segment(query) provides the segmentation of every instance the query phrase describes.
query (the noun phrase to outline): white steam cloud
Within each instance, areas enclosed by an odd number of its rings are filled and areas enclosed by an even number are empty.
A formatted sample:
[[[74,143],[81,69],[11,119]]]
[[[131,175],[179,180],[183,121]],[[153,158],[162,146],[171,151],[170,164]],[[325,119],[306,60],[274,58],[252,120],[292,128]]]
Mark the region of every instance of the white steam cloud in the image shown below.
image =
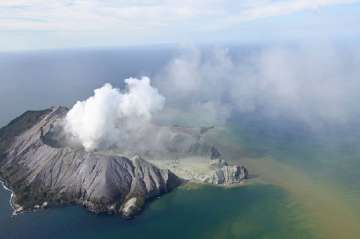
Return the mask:
[[[314,127],[324,124],[343,124],[360,114],[360,108],[357,103],[360,86],[360,56],[357,48],[348,49],[325,44],[321,46],[279,47],[232,51],[225,49],[193,49],[182,51],[178,57],[172,60],[156,79],[157,86],[167,99],[167,105],[176,106],[174,112],[180,117],[187,113],[195,116],[193,120],[201,120],[200,124],[217,124],[226,123],[233,113],[261,113],[272,117],[289,118],[297,120]]]
[[[155,88],[150,85],[150,79],[146,77],[139,79],[132,78],[124,80],[128,87],[124,92],[107,84],[96,90],[93,96],[82,102],[77,102],[67,115],[65,127],[66,131],[81,143],[85,149],[90,150],[101,148],[117,147],[117,149],[135,151],[162,150],[173,136],[172,132],[154,122],[154,115],[163,122],[192,124],[190,126],[208,126],[224,124],[235,114],[260,114],[281,119],[293,119],[312,126],[342,124],[359,117],[360,110],[358,93],[360,89],[360,54],[355,48],[350,51],[333,47],[307,47],[265,48],[248,51],[233,52],[225,49],[193,49],[183,51],[155,76],[154,84]],[[163,105],[166,97],[166,107]]]
[[[79,141],[86,150],[93,150],[99,148],[105,148],[127,142],[131,136],[144,127],[151,121],[153,115],[164,108],[165,98],[159,93],[157,89],[152,87],[148,77],[144,77],[140,79],[130,78],[124,80],[127,86],[126,90],[122,91],[117,88],[113,88],[111,84],[106,84],[102,87],[94,90],[94,95],[83,101],[78,101],[68,113],[65,120],[65,128],[66,132]]]

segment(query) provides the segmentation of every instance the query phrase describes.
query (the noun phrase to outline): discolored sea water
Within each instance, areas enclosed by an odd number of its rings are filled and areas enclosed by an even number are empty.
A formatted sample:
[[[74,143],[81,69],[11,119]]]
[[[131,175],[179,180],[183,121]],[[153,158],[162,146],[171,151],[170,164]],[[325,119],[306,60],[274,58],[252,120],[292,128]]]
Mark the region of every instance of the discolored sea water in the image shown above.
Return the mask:
[[[127,221],[116,216],[106,215],[93,215],[76,206],[45,210],[33,213],[27,213],[12,217],[10,209],[7,204],[9,195],[2,191],[1,198],[0,238],[50,238],[178,238],[287,238],[288,234],[295,238],[309,238],[310,232],[302,223],[301,209],[289,200],[287,193],[271,185],[250,185],[242,187],[227,189],[216,187],[194,187],[188,186],[182,187],[169,194],[164,196],[150,204],[143,214],[133,220]]]
[[[219,130],[218,139],[224,150],[224,156],[245,165],[250,170],[251,178],[247,183],[239,187],[224,188],[211,186],[185,185],[151,202],[141,215],[132,220],[124,220],[118,216],[108,215],[94,215],[77,206],[69,206],[13,216],[9,203],[10,192],[0,188],[0,239],[51,238],[97,238],[106,239],[129,238],[194,238],[289,239],[315,239],[320,238],[333,239],[357,239],[360,234],[360,169],[360,127],[355,125],[337,128],[333,127],[314,130],[296,122],[292,122],[285,119],[267,119],[258,115],[246,116],[242,115],[233,118],[228,126]],[[92,90],[107,81],[115,83],[123,78],[139,74],[139,68],[146,69],[141,73],[150,74],[166,61],[170,53],[156,53],[157,57],[143,58],[137,68],[132,65],[139,62],[133,52],[106,52],[53,54],[45,53],[38,55],[24,56],[20,55],[0,56],[1,64],[0,68],[3,73],[0,103],[1,109],[0,121],[2,125],[27,109],[39,109],[54,105],[71,105],[76,99],[88,96]],[[119,58],[124,68],[120,70],[116,62]],[[44,65],[53,70],[43,70]],[[156,67],[149,63],[157,61]],[[149,56],[154,53],[146,52]]]
[[[212,186],[185,185],[151,202],[142,214],[133,220],[124,220],[118,216],[106,215],[94,215],[77,206],[70,206],[11,216],[11,210],[8,203],[9,195],[8,191],[0,190],[0,238],[39,238],[170,238],[255,238],[357,238],[360,213],[358,203],[360,196],[357,184],[358,174],[358,154],[355,149],[350,153],[349,149],[343,154],[344,147],[350,142],[355,145],[356,136],[334,140],[312,135],[298,135],[299,131],[289,133],[289,129],[273,134],[274,127],[268,130],[262,130],[260,126],[254,128],[242,125],[220,130],[222,144],[229,146],[228,157],[236,158],[250,169],[252,177],[246,184],[238,187],[225,188]]]

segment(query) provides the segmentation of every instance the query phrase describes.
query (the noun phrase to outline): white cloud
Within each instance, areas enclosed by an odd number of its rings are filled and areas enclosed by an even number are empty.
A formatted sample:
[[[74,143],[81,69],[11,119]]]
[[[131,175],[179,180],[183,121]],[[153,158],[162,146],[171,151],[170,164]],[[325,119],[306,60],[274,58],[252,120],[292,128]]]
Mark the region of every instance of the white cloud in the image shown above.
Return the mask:
[[[269,17],[286,15],[294,13],[301,11],[312,10],[319,10],[320,8],[335,5],[348,4],[358,2],[357,0],[294,0],[274,1],[266,0],[264,1],[255,2],[243,11],[238,15],[232,15],[227,17],[223,20],[218,23],[218,27],[224,26],[228,26],[233,24],[237,24],[242,22],[254,20],[261,18]]]
[[[337,5],[352,4],[360,0],[245,0],[240,1],[226,0],[199,0],[195,1],[185,0],[181,1],[175,0],[73,0],[0,0],[0,51],[7,51],[29,49],[41,49],[91,47],[131,46],[135,45],[191,42],[196,43],[233,42],[240,43],[258,41],[285,40],[312,37],[321,37],[325,38],[329,35],[337,39],[359,36],[357,25],[359,18],[356,10],[352,11],[350,7],[338,8],[350,13],[339,18],[335,12]],[[308,18],[299,19],[294,23],[289,15],[303,11],[321,13],[319,14],[308,14]],[[275,19],[265,19],[283,15],[281,22]],[[321,10],[331,6],[331,10]],[[254,21],[258,19],[263,21]]]
[[[225,28],[235,24],[260,18],[290,14],[298,11],[319,9],[327,6],[357,2],[357,0],[288,0],[280,1],[266,0],[252,1],[246,0],[239,3],[228,0],[223,1],[217,0],[202,0],[194,1],[186,0],[182,1],[172,0],[133,1],[67,0],[1,0],[0,5],[0,30],[40,30],[63,31],[99,31],[110,30],[128,33],[135,30],[155,31],[170,27],[203,27],[208,29],[217,28]]]

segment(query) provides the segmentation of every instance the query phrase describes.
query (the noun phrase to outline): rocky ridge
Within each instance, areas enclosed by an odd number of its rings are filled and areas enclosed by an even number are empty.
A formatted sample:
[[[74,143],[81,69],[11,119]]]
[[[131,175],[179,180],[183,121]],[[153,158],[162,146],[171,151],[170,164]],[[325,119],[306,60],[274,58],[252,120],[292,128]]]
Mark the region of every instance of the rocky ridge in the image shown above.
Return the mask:
[[[180,178],[168,169],[161,169],[137,155],[130,158],[113,154],[105,154],[101,152],[87,152],[81,148],[74,148],[52,142],[48,135],[52,133],[54,127],[66,114],[68,110],[66,107],[53,107],[53,108],[41,111],[29,111],[12,121],[5,127],[0,130],[0,178],[12,192],[11,204],[17,212],[28,211],[40,208],[65,204],[76,204],[84,206],[89,210],[96,213],[118,213],[126,217],[131,217],[140,212],[147,201],[170,191],[182,183],[184,179]],[[248,176],[245,168],[241,166],[228,166],[225,162],[215,166],[213,173],[206,177],[202,182],[214,184],[231,184],[240,182]],[[221,154],[215,147],[207,147],[211,153],[211,158],[216,160]],[[210,129],[201,129],[202,133]]]
[[[68,109],[61,107],[39,112],[27,112],[1,130],[1,138],[2,146],[6,149],[1,152],[0,165],[0,175],[4,183],[13,191],[12,204],[17,212],[30,210],[42,207],[70,203],[81,204],[94,213],[109,212],[119,213],[129,216],[140,210],[143,204],[137,204],[137,208],[127,209],[126,214],[123,209],[127,202],[135,198],[139,201],[145,201],[167,192],[179,185],[182,181],[178,177],[168,170],[161,170],[137,156],[130,159],[118,156],[103,155],[95,152],[87,152],[81,149],[73,149],[68,147],[60,148],[51,147],[44,142],[44,136],[52,126],[55,121],[65,115]],[[26,122],[27,126],[20,129],[20,123]]]

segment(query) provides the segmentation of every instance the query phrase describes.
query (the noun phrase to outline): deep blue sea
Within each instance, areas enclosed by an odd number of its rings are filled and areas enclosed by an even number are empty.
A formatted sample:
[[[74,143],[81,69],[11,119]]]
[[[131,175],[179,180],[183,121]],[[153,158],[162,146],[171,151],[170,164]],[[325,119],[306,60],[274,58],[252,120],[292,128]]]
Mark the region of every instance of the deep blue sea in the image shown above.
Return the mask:
[[[358,126],[349,126],[339,129],[323,129],[315,131],[299,123],[287,120],[273,120],[261,115],[235,115],[222,131],[221,143],[227,147],[229,157],[247,166],[253,178],[241,187],[226,188],[194,185],[185,185],[166,195],[151,202],[141,215],[132,220],[125,220],[118,216],[110,215],[94,215],[77,206],[66,206],[12,216],[12,211],[9,205],[9,192],[0,188],[0,239],[55,238],[99,238],[103,239],[132,238],[239,238],[243,239],[350,238],[356,239],[360,233],[360,183],[360,151],[358,146],[360,142],[360,131]],[[174,54],[173,50],[132,49],[134,50],[116,50],[78,51],[0,54],[1,87],[0,92],[0,124],[4,125],[10,120],[26,110],[47,108],[52,105],[64,105],[71,106],[76,100],[85,98],[92,94],[92,90],[108,81],[118,86],[122,79],[131,76],[151,75],[164,65]]]

